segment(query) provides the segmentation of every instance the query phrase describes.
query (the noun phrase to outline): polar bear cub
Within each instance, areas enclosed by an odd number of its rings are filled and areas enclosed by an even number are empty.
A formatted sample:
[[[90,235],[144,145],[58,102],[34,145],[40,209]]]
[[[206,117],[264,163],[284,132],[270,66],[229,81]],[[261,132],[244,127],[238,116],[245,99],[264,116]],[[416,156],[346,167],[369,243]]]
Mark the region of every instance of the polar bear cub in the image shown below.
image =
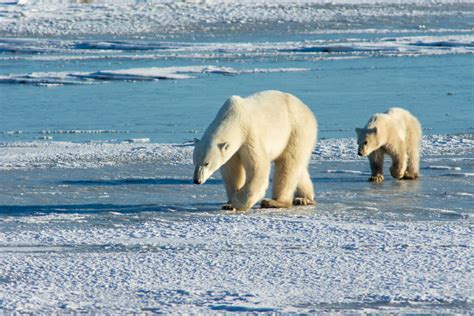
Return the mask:
[[[422,132],[420,123],[411,113],[404,109],[403,108],[390,108],[387,112],[374,114],[369,120],[364,128],[356,128],[358,147],[358,155],[363,156],[368,156],[371,170],[371,176],[368,181],[380,182],[384,182],[383,170],[384,154],[388,154],[392,159],[392,164],[390,171],[393,178],[400,179],[416,179],[419,175],[419,160]]]
[[[195,168],[193,180],[197,184],[202,184],[216,171],[220,168],[228,199],[228,204],[224,205],[224,209],[247,210],[264,197],[269,181],[271,162],[275,163],[272,191],[272,199],[262,201],[261,206],[265,208],[288,208],[294,205],[314,205],[314,196],[313,185],[308,172],[308,164],[317,139],[317,121],[310,109],[301,101],[293,95],[277,91],[264,91],[244,98],[237,96],[230,97],[221,108],[200,141],[196,139],[193,155]]]

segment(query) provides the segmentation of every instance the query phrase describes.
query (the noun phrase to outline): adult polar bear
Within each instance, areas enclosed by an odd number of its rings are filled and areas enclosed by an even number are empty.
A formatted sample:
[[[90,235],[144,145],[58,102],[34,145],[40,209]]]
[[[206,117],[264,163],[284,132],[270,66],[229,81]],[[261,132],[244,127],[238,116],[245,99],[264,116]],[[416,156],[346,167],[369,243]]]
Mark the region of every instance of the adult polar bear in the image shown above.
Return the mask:
[[[409,112],[401,108],[391,108],[384,113],[377,113],[372,116],[364,128],[356,128],[358,147],[358,154],[361,156],[368,156],[371,170],[371,176],[368,181],[379,182],[384,182],[383,170],[384,154],[388,154],[392,159],[392,164],[390,171],[392,177],[401,180],[418,178],[419,174],[419,159],[422,134],[421,126],[418,120]]]
[[[201,140],[196,140],[193,158],[195,167],[194,183],[203,184],[214,172],[220,168],[228,199],[228,204],[224,205],[225,209],[247,210],[264,197],[269,181],[271,162],[275,162],[272,192],[272,199],[262,201],[261,206],[265,208],[287,208],[293,205],[314,205],[314,192],[308,169],[309,160],[317,140],[317,121],[310,109],[301,101],[293,95],[276,91],[264,91],[247,97],[232,96],[224,104],[213,121],[205,132]]]

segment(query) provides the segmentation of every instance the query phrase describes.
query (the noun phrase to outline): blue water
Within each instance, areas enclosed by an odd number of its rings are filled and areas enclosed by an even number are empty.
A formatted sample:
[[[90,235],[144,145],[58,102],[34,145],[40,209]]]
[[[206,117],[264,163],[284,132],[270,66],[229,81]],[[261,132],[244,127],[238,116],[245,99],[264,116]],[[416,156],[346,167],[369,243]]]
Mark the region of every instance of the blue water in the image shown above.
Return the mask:
[[[174,54],[165,52],[155,59],[137,59],[121,58],[120,51],[111,53],[112,58],[100,59],[37,61],[33,57],[56,56],[70,56],[78,51],[73,49],[64,53],[27,54],[3,53],[0,57],[20,57],[24,59],[4,58],[0,60],[0,74],[10,74],[59,71],[94,71],[115,69],[208,65],[241,69],[268,68],[308,68],[305,72],[238,74],[240,75],[195,74],[196,79],[128,82],[115,81],[96,84],[47,87],[16,84],[0,84],[0,141],[30,141],[49,135],[54,139],[79,142],[94,140],[118,141],[133,138],[150,138],[151,142],[172,143],[187,141],[202,133],[226,98],[234,94],[244,96],[263,90],[274,89],[292,93],[308,104],[317,116],[320,124],[320,137],[330,138],[353,137],[354,127],[363,125],[374,112],[383,111],[392,106],[400,106],[409,110],[419,118],[426,134],[470,133],[474,127],[474,57],[470,54],[405,56],[398,54],[391,56],[375,53],[361,55],[357,52],[296,54],[281,56],[269,54],[262,56],[254,52],[246,55],[238,53],[223,54],[215,51],[213,56],[204,58],[182,57],[165,57]],[[246,43],[260,43],[260,39],[250,35],[239,42]],[[289,42],[302,39],[299,35],[294,37],[279,38],[280,42]],[[328,58],[341,56],[355,59],[323,60]],[[80,133],[54,133],[58,131],[80,130]],[[344,35],[336,34],[332,39],[339,40]],[[143,51],[131,51],[140,57]],[[108,133],[92,133],[98,130],[106,130]],[[366,39],[370,35],[364,34],[361,38]],[[325,41],[330,35],[323,35]],[[179,42],[183,45],[191,42]]]

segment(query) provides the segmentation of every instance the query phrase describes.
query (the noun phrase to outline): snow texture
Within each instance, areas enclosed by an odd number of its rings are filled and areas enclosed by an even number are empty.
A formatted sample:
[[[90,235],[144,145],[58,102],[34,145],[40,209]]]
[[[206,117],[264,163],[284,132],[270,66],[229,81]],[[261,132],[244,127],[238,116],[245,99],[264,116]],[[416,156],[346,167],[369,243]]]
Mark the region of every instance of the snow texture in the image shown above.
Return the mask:
[[[0,83],[13,83],[30,84],[43,86],[77,84],[87,84],[111,81],[143,81],[166,80],[179,80],[196,78],[188,74],[210,74],[233,75],[255,73],[284,72],[294,72],[307,71],[310,69],[302,68],[270,68],[264,69],[260,68],[252,69],[236,69],[229,67],[201,66],[190,66],[186,67],[165,67],[161,68],[157,67],[114,70],[105,70],[94,72],[39,72],[27,74],[21,74],[0,76]]]
[[[0,38],[0,52],[15,54],[2,57],[2,60],[39,60],[37,61],[104,59],[116,58],[131,59],[162,59],[166,58],[221,59],[229,59],[257,57],[284,57],[310,60],[316,58],[327,59],[346,56],[361,57],[386,56],[407,56],[461,54],[472,54],[474,50],[474,35],[468,34],[453,34],[449,35],[407,36],[372,38],[368,39],[353,37],[347,38],[278,42],[171,42],[152,40],[116,40],[112,41],[96,40],[70,40],[19,38]]]
[[[371,208],[355,207],[348,211],[330,213],[323,209],[315,213],[301,209],[288,214],[274,212],[249,215],[205,213],[188,213],[175,219],[169,214],[152,213],[126,214],[109,213],[102,216],[103,225],[92,215],[83,214],[70,215],[52,214],[43,216],[1,217],[12,229],[0,232],[0,308],[4,311],[54,313],[73,312],[138,313],[142,312],[165,313],[288,312],[308,313],[332,312],[428,312],[434,309],[438,312],[467,312],[472,306],[472,267],[468,258],[472,256],[472,222],[468,220],[436,221],[428,227],[425,221],[393,221],[373,220],[357,224],[357,214],[377,212]],[[352,219],[342,216],[351,212]]]
[[[415,1],[340,0],[324,1],[249,1],[134,1],[94,1],[94,3],[78,3],[74,1],[26,1],[21,5],[0,5],[0,34],[9,35],[77,35],[92,34],[125,35],[150,34],[159,35],[188,34],[193,32],[224,34],[236,32],[257,32],[276,28],[283,32],[322,32],[335,31],[365,25],[365,29],[376,29],[381,25],[391,25],[396,28],[428,29],[439,26],[440,21],[446,21],[453,17],[466,16],[467,19],[473,15],[473,5],[468,1],[429,1],[425,0]],[[461,25],[453,25],[455,29]]]
[[[0,143],[0,170],[7,170],[41,168],[94,168],[132,163],[149,162],[168,165],[173,164],[192,164],[193,143],[175,144],[165,144],[149,143],[149,139],[131,139],[125,142],[118,143],[108,142],[95,142],[83,143],[44,141],[22,142],[10,142]],[[474,137],[471,133],[461,135],[431,135],[423,137],[422,157],[456,156],[474,152]],[[319,140],[312,157],[313,162],[324,161],[360,161],[356,151],[357,146],[355,139],[349,138]],[[96,133],[101,131],[41,131],[45,135],[56,133],[78,132],[85,133]],[[460,170],[439,166],[430,166],[431,169]]]

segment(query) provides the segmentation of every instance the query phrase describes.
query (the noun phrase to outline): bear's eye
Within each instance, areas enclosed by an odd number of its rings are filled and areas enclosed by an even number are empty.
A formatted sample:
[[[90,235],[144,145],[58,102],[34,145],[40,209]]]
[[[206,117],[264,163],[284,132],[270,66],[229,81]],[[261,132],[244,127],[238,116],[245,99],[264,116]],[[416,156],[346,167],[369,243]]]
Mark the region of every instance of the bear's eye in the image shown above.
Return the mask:
[[[365,140],[364,145],[367,145],[368,143],[368,141],[366,141]]]
[[[207,162],[203,164],[205,165],[203,166],[207,167],[209,164],[209,162]]]

